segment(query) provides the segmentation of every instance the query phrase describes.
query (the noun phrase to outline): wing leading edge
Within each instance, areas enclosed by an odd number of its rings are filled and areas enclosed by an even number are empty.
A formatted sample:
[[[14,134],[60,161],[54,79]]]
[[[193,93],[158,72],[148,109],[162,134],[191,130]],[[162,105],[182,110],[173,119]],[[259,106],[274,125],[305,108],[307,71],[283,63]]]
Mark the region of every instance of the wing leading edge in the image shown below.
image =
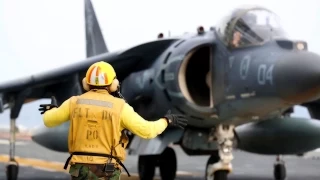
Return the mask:
[[[74,75],[80,74],[86,71],[89,66],[94,62],[103,61],[110,63],[115,69],[118,77],[120,81],[133,72],[144,69],[150,66],[154,61],[175,39],[164,39],[143,44],[129,49],[124,51],[100,54],[100,55],[93,56],[81,61],[62,67],[42,73],[31,75],[27,77],[0,83],[0,93],[5,96],[9,94],[21,91],[27,88],[45,88],[54,84],[57,84],[62,82]],[[46,98],[44,97],[36,97],[39,98]]]

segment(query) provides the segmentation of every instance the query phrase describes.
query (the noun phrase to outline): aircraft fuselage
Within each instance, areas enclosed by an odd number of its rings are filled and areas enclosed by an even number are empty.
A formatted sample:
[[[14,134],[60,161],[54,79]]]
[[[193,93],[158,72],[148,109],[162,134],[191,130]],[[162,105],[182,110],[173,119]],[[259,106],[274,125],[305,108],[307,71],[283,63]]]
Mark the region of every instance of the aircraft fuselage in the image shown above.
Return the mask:
[[[315,80],[308,78],[316,68],[310,69],[306,62],[317,65],[320,59],[318,55],[302,50],[295,49],[295,42],[288,40],[271,41],[263,45],[232,50],[228,49],[216,38],[213,30],[204,34],[185,37],[175,41],[158,58],[149,70],[131,74],[123,83],[123,93],[130,103],[138,96],[137,105],[133,104],[136,111],[147,119],[160,118],[170,107],[176,112],[188,115],[190,119],[189,124],[194,127],[209,128],[221,123],[237,125],[281,115],[284,111],[293,105],[313,100],[319,96],[319,89],[312,89],[318,85]],[[135,83],[139,84],[140,94],[134,97],[132,95],[132,87]],[[148,97],[153,97],[153,101],[148,101]],[[294,74],[295,79],[290,78]],[[307,78],[310,82],[304,82]]]

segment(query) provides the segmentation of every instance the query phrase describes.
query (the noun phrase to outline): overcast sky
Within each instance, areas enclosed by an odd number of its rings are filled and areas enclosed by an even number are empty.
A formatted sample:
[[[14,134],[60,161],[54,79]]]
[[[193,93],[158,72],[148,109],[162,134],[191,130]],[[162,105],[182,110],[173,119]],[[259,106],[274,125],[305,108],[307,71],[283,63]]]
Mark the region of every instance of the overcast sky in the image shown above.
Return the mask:
[[[206,0],[135,0],[92,0],[108,47],[110,51],[118,50],[147,41],[155,39],[158,33],[162,32],[166,35],[169,30],[172,36],[196,30],[197,26],[202,25],[207,28],[216,24],[219,19],[233,8],[242,4],[257,4],[269,8],[280,16],[284,27],[293,38],[305,40],[309,43],[309,50],[320,53],[319,45],[320,35],[316,35],[320,30],[320,4],[315,0],[293,0],[289,1],[271,0],[224,0],[220,1]],[[9,80],[47,70],[84,59],[85,55],[84,26],[84,1],[80,0],[0,0],[0,56],[2,64],[0,68],[0,81]],[[41,115],[33,115],[37,113],[38,104],[44,100],[29,104],[36,109],[31,112],[22,111],[18,123],[25,125],[41,123]],[[0,116],[0,124],[8,124],[8,113]],[[296,112],[298,116],[309,116],[305,109],[299,108]],[[36,119],[25,123],[22,116],[30,116],[30,112]]]

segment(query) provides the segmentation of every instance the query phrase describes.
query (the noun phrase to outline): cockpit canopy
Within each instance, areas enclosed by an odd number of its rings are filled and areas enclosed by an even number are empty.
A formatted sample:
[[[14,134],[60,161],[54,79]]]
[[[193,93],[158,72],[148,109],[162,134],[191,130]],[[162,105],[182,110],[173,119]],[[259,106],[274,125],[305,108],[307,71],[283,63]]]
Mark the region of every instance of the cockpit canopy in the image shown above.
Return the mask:
[[[250,46],[254,46],[261,45],[269,41],[274,39],[281,38],[287,39],[287,34],[283,29],[280,20],[276,14],[265,8],[254,6],[256,7],[238,8],[232,11],[229,15],[225,16],[222,20],[216,27],[217,32],[219,37],[227,47],[232,48],[238,48]]]

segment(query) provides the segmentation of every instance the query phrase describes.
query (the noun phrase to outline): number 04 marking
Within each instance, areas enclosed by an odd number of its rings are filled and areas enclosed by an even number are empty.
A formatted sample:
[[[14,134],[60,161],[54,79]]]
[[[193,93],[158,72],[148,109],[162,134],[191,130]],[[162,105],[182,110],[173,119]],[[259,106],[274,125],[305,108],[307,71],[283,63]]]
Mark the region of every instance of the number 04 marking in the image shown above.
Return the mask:
[[[273,85],[273,73],[274,65],[270,65],[269,67],[265,64],[261,64],[258,68],[258,74],[257,78],[258,82],[260,85],[265,85],[269,80],[270,85]]]

